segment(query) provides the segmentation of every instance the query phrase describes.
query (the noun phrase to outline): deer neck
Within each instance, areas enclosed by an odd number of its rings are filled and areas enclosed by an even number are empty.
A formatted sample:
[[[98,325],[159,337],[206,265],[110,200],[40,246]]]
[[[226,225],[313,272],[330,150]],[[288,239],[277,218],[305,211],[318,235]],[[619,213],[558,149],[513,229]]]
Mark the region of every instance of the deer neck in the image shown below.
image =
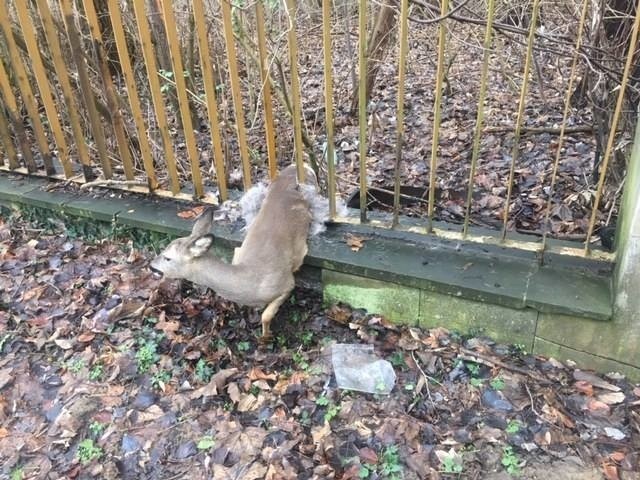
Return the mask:
[[[249,305],[255,302],[252,297],[252,293],[255,289],[255,280],[250,270],[241,265],[235,265],[227,263],[212,255],[199,258],[192,261],[190,270],[184,278],[198,284],[206,286],[212,289],[219,295],[231,301],[242,304]]]

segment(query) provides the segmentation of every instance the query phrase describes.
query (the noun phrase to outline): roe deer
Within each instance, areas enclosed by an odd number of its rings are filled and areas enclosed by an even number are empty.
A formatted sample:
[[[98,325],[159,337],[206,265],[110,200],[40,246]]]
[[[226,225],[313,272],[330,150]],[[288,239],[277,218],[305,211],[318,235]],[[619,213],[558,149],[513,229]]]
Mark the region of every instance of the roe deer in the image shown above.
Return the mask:
[[[307,242],[312,216],[309,202],[305,196],[305,189],[312,189],[314,193],[318,190],[316,175],[311,168],[305,165],[305,186],[298,184],[295,164],[284,169],[270,185],[258,213],[248,228],[246,236],[241,246],[235,249],[232,264],[224,262],[210,251],[214,238],[210,232],[213,221],[213,209],[206,210],[196,222],[189,236],[174,240],[166,249],[151,262],[150,267],[153,271],[175,279],[181,278],[209,287],[222,297],[239,304],[252,307],[266,307],[261,316],[263,342],[271,339],[270,322],[295,286],[294,274],[301,266],[308,249]]]

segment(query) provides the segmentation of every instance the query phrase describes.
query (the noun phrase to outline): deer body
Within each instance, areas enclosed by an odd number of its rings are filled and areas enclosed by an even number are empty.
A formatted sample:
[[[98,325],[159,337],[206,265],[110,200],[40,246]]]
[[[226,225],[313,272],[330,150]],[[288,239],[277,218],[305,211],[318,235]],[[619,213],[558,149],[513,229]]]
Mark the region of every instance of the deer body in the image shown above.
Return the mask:
[[[295,164],[283,170],[270,185],[263,203],[255,219],[250,225],[242,245],[235,250],[231,265],[213,255],[210,249],[214,237],[209,233],[213,222],[213,210],[208,210],[197,220],[190,235],[173,241],[166,249],[151,262],[151,269],[170,278],[182,278],[209,287],[222,297],[239,304],[254,307],[266,307],[262,314],[263,339],[270,339],[270,322],[295,286],[294,273],[300,268],[307,253],[307,240],[311,219],[310,208],[298,185]],[[306,184],[317,189],[317,181],[313,171],[306,166]]]

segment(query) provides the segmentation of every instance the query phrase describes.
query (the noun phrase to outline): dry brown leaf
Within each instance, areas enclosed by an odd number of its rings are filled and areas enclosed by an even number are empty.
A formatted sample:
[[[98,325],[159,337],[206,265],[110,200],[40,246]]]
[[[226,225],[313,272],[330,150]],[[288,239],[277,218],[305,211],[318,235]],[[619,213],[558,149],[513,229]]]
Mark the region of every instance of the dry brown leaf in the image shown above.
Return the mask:
[[[625,453],[623,452],[617,451],[619,452],[612,452],[609,456],[610,459],[618,463],[623,461],[625,457]]]
[[[264,402],[266,398],[262,395],[255,396],[250,393],[248,394],[242,394],[240,399],[237,404],[237,410],[240,412],[245,412],[254,410],[260,407]]]
[[[341,307],[337,305],[333,305],[327,312],[328,318],[336,322],[344,325],[348,323],[351,317],[351,312],[349,309]]]
[[[603,463],[602,466],[603,473],[606,479],[609,480],[619,480],[618,469],[615,465],[608,463]]]
[[[597,398],[598,400],[607,404],[612,405],[621,403],[625,401],[625,394],[622,392],[608,392],[598,395]]]
[[[235,403],[239,402],[241,397],[241,394],[238,386],[236,382],[232,382],[228,384],[227,388],[227,392],[229,396],[230,399]]]
[[[250,371],[248,375],[249,380],[253,381],[258,380],[272,380],[276,381],[277,377],[275,373],[267,374],[262,371],[259,367],[253,367]]]
[[[318,445],[328,436],[331,434],[331,427],[329,422],[324,422],[324,425],[320,426],[316,426],[311,429],[311,433],[313,440],[314,444]]]
[[[574,388],[578,391],[588,396],[593,396],[593,386],[589,383],[585,381],[579,380],[581,381],[576,381],[574,384]]]
[[[605,403],[595,399],[591,399],[588,403],[587,406],[588,410],[592,413],[596,413],[605,414],[609,413],[610,409],[610,407]]]
[[[179,212],[177,215],[181,218],[186,219],[193,219],[201,215],[204,210],[206,206],[196,206],[191,209]]]
[[[141,423],[158,419],[164,414],[163,410],[157,405],[151,405],[144,411],[139,413],[138,420]]]
[[[347,233],[345,236],[345,240],[346,244],[350,247],[352,251],[357,252],[364,247],[364,242],[369,238],[362,237]]]
[[[573,375],[574,379],[580,381],[585,381],[589,383],[598,388],[604,389],[616,392],[620,391],[620,388],[602,379],[596,375],[591,373],[578,370],[574,370]]]
[[[376,452],[372,449],[368,447],[364,447],[359,450],[359,455],[362,462],[367,463],[375,466],[378,462],[378,456]]]
[[[95,337],[95,333],[91,332],[84,332],[78,336],[77,339],[79,342],[84,343],[91,342]]]

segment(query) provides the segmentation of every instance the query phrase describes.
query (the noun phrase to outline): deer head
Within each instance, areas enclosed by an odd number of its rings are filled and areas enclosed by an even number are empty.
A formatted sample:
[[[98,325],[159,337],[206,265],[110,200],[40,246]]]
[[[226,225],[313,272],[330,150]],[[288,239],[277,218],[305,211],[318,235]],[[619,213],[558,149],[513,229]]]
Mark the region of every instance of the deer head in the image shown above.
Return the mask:
[[[168,278],[174,279],[191,277],[192,272],[196,266],[197,260],[207,254],[213,243],[214,237],[210,232],[213,222],[213,209],[208,209],[202,214],[195,223],[189,236],[177,239],[170,243],[167,248],[150,263],[151,270]]]

